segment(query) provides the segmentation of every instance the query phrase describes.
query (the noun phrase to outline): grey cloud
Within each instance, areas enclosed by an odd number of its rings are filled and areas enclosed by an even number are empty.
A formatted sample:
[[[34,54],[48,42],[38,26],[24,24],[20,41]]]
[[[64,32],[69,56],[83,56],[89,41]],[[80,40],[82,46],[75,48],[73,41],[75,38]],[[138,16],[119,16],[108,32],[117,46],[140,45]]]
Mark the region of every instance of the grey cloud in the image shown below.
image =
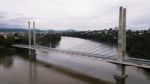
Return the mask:
[[[7,18],[7,13],[5,12],[0,11],[0,19],[4,19]]]
[[[35,19],[31,17],[27,17],[22,14],[13,14],[13,15],[9,13],[0,11],[0,28],[22,28],[26,27],[27,22],[28,20],[32,20]]]
[[[150,0],[43,0],[12,0],[14,1],[6,0],[1,0],[0,2],[10,1],[8,2],[10,3],[4,3],[10,5],[10,7],[7,6],[0,3],[0,10],[3,9],[3,11],[7,11],[5,12],[7,13],[0,12],[0,19],[3,19],[13,21],[24,21],[37,19],[37,18],[34,17],[38,17],[38,20],[39,21],[38,26],[47,28],[52,27],[58,27],[58,29],[62,28],[66,29],[65,28],[69,27],[81,29],[103,29],[100,27],[106,27],[117,26],[118,24],[119,6],[122,6],[127,8],[127,25],[145,25],[150,24],[150,10],[149,12],[150,6]],[[15,14],[17,13],[22,13],[20,14]],[[12,14],[14,15],[10,14],[10,13],[14,13]],[[9,13],[8,15],[7,12],[9,12]]]

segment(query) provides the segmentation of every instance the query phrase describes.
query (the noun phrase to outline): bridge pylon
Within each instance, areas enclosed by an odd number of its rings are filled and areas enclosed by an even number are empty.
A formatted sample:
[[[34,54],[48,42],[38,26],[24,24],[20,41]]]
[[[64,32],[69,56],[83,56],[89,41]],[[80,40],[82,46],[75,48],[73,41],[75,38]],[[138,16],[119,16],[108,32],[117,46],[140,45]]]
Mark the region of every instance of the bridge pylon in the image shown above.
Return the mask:
[[[31,55],[31,24],[30,26],[31,22],[29,20],[28,23],[28,28],[29,32],[28,30],[29,36],[28,34],[29,41],[28,39],[29,49],[29,55]]]
[[[118,37],[118,44],[117,57],[117,61],[121,63],[121,61],[122,63],[124,59],[125,61],[126,51],[126,8],[120,7],[119,12],[119,22]],[[121,64],[117,64],[117,68],[116,72],[114,76],[116,79],[125,79],[127,76],[125,72],[126,68],[125,65]]]
[[[28,32],[29,34],[28,34],[28,38],[29,38],[28,43],[29,44],[29,56],[31,56],[32,58],[36,58],[36,50],[33,50],[31,49],[32,48],[32,43],[33,43],[33,45],[36,45],[36,33],[35,33],[35,22],[33,21],[33,24],[32,27],[33,27],[33,40],[32,40],[32,33],[31,33],[31,21],[28,21]],[[33,42],[32,41],[33,41]]]
[[[36,45],[36,38],[35,25],[35,21],[33,21],[33,45]]]

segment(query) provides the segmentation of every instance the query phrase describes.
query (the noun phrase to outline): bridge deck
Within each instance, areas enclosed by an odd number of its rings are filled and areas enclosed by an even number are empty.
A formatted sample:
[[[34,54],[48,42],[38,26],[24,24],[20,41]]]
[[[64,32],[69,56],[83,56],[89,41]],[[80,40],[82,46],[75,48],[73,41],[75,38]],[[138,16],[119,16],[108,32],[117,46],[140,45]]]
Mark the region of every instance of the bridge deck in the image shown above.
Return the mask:
[[[134,66],[144,68],[149,68],[150,70],[150,60],[141,59],[133,58],[127,58],[124,60],[120,62],[116,60],[118,59],[116,58],[111,56],[107,56],[96,54],[88,53],[77,51],[65,50],[53,48],[46,47],[40,46],[33,46],[32,44],[32,46],[21,44],[15,44],[17,45],[13,45],[13,47],[23,48],[36,50],[47,51],[52,51],[59,52],[63,53],[70,54],[78,55],[92,58],[99,60],[103,60],[104,61],[113,63],[118,64],[122,64],[130,66]]]

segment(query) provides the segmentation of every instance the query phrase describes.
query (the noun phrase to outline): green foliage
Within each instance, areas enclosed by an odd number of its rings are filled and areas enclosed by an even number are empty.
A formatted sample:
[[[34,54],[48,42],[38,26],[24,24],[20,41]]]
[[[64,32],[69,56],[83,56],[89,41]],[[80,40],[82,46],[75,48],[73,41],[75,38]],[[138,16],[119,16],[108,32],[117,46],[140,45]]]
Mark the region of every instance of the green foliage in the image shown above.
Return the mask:
[[[49,33],[45,35],[43,34],[39,34],[37,38],[37,44],[49,47],[51,42],[51,47],[56,47],[61,39],[61,36],[59,34]]]
[[[12,35],[8,35],[5,39],[4,36],[0,36],[0,56],[3,56],[15,54],[19,52],[20,54],[20,52],[25,54],[26,53],[29,51],[22,49],[24,50],[20,49],[18,49],[11,46],[14,44],[28,44],[28,39],[29,41],[28,36],[29,35],[21,36],[17,35],[19,34],[16,34]],[[52,47],[58,46],[57,45],[61,39],[60,35],[58,34],[45,34],[47,35],[42,34],[38,34],[37,41],[37,43],[43,45],[48,46],[50,46],[45,44],[49,44],[52,43]],[[33,38],[32,40],[32,45],[33,43]]]
[[[1,41],[0,45],[1,43],[0,48],[0,55],[2,56],[14,54],[16,52],[15,49],[14,49],[11,47],[13,43],[14,45],[15,40],[13,36],[7,36],[7,38],[2,38]]]
[[[139,58],[143,58],[150,59],[150,32],[145,30],[146,31],[134,31],[136,32],[131,31],[127,33],[127,50],[131,55],[132,57],[136,57],[135,56]]]
[[[0,35],[0,46],[4,45],[3,44],[3,41],[6,39],[4,37]]]
[[[8,47],[9,47],[13,46],[11,45],[14,44],[15,40],[13,36],[7,36],[7,37],[3,42],[4,45]]]
[[[19,36],[17,37],[19,38],[15,39],[15,43],[20,44],[28,44],[28,36]]]

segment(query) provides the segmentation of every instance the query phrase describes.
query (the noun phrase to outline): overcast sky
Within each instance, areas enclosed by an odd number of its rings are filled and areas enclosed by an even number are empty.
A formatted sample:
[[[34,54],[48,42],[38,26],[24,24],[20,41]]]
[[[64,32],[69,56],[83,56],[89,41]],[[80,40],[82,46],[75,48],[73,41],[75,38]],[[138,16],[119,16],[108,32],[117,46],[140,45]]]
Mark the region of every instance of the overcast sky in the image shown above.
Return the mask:
[[[26,23],[20,21],[35,20],[36,23],[38,28],[49,29],[54,29],[58,30],[67,29],[88,30],[100,29],[118,26],[119,5],[124,7],[127,8],[127,26],[130,27],[142,28],[147,27],[147,29],[150,24],[150,0],[0,0],[0,26],[4,26],[8,25],[9,26],[13,25],[19,27],[21,27],[24,23],[24,27]]]

